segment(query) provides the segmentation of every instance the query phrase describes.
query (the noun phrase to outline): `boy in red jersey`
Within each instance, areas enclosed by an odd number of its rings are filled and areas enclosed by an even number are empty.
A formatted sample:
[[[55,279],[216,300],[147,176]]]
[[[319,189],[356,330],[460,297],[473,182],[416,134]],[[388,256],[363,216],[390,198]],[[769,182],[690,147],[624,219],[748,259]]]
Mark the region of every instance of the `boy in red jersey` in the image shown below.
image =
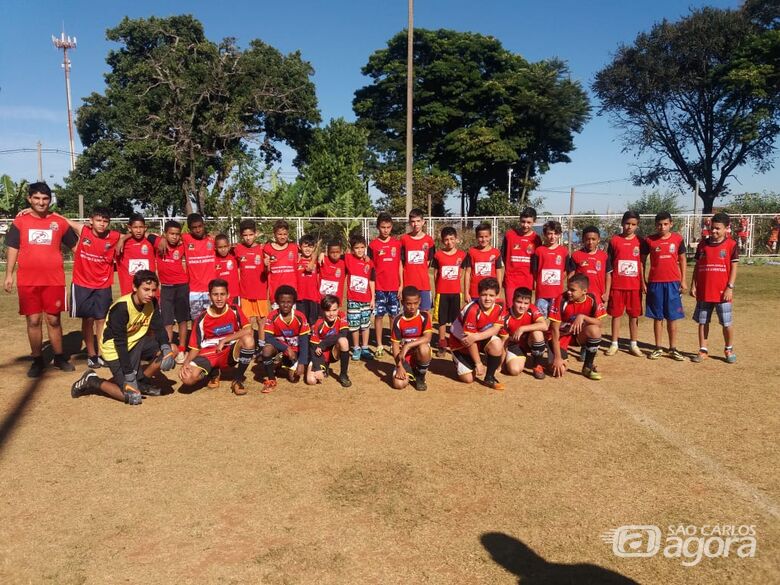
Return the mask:
[[[589,291],[600,301],[605,302],[609,299],[606,294],[606,275],[608,260],[607,253],[599,249],[600,237],[599,229],[595,226],[588,226],[583,229],[581,237],[582,247],[571,254],[567,270],[569,279],[575,274],[585,274],[589,280]]]
[[[778,250],[778,242],[780,238],[780,215],[776,215],[772,218],[771,229],[770,234],[767,243],[767,247],[768,251],[772,254],[776,254]]]
[[[464,268],[468,266],[469,258],[465,252],[457,248],[457,233],[454,227],[447,226],[441,230],[441,237],[442,249],[436,251],[431,265],[434,270],[434,276],[435,296],[432,320],[438,324],[439,334],[437,356],[442,357],[446,353],[447,343],[447,326],[452,324],[457,318],[461,310]]]
[[[319,268],[320,274],[320,293],[323,297],[326,295],[335,295],[341,304],[343,298],[344,284],[346,276],[346,271],[345,262],[343,256],[341,243],[334,240],[327,243],[326,248],[326,252],[321,259]]]
[[[464,267],[465,285],[467,300],[472,301],[477,299],[479,282],[485,278],[494,278],[501,282],[503,274],[503,263],[500,251],[491,246],[492,229],[489,223],[481,223],[475,228],[476,244],[468,250],[468,261]]]
[[[320,283],[318,266],[316,260],[316,248],[313,236],[306,234],[299,239],[299,246],[300,254],[297,266],[297,281],[296,288],[298,295],[296,306],[306,317],[309,323],[315,323],[320,315],[320,304],[321,296],[319,292]]]
[[[608,257],[606,287],[609,301],[607,310],[612,319],[612,343],[604,354],[609,356],[617,354],[622,314],[626,313],[629,318],[630,345],[629,354],[639,357],[644,356],[637,344],[639,318],[642,312],[642,294],[646,292],[646,283],[644,277],[644,264],[648,251],[646,242],[636,234],[640,215],[633,211],[626,211],[622,218],[622,233],[611,238],[608,248]]]
[[[504,385],[496,380],[495,375],[500,366],[503,353],[503,343],[499,335],[503,324],[503,315],[501,306],[496,302],[500,289],[497,279],[487,278],[481,281],[478,288],[479,298],[467,304],[451,327],[449,342],[459,380],[465,383],[475,382],[476,376],[484,375],[484,384],[495,390],[504,390]],[[486,355],[487,368],[482,363],[479,351],[484,351]]]
[[[506,304],[510,304],[514,294],[514,289],[518,287],[524,287],[534,290],[534,277],[531,271],[531,259],[534,255],[536,248],[542,244],[541,238],[533,229],[537,216],[535,209],[528,207],[521,212],[519,225],[505,233],[501,247],[501,253],[505,269],[504,284]]]
[[[277,220],[273,227],[273,240],[263,246],[264,259],[268,280],[269,298],[275,299],[275,292],[278,287],[285,285],[295,288],[297,284],[297,270],[299,250],[297,244],[289,242],[289,224],[284,220]]]
[[[369,360],[374,357],[368,346],[369,336],[370,319],[374,306],[375,278],[374,264],[366,254],[366,242],[364,237],[360,235],[352,235],[350,239],[351,253],[344,257],[348,285],[347,290],[347,316],[353,344],[352,359],[357,360],[363,359]]]
[[[399,298],[400,294],[402,273],[401,254],[401,242],[392,236],[393,223],[390,214],[382,212],[378,215],[376,223],[380,235],[370,242],[368,249],[368,256],[374,261],[376,276],[375,309],[375,318],[374,323],[377,349],[374,355],[378,358],[382,357],[384,351],[383,342],[383,323],[385,315],[389,316],[390,325],[400,311]]]
[[[435,253],[435,244],[432,238],[423,231],[425,223],[423,213],[420,209],[412,209],[409,215],[410,232],[403,235],[400,240],[401,244],[401,260],[403,267],[403,286],[414,286],[420,290],[421,298],[420,309],[428,312],[432,306],[431,289],[429,271],[430,263]]]
[[[30,206],[30,212],[15,218],[6,235],[7,257],[4,289],[9,294],[13,287],[13,273],[18,260],[17,285],[19,304],[19,313],[26,317],[27,331],[33,362],[28,371],[28,377],[37,378],[42,374],[45,366],[42,350],[43,341],[42,326],[45,318],[49,338],[54,354],[54,366],[64,371],[73,371],[74,367],[63,354],[62,328],[60,314],[65,308],[65,276],[60,244],[73,248],[78,244],[78,237],[64,218],[50,211],[51,191],[46,183],[38,182],[29,185],[27,199]]]
[[[117,247],[117,271],[121,295],[130,294],[133,290],[133,275],[139,270],[148,270],[156,273],[156,255],[154,247],[146,236],[146,226],[144,217],[140,214],[134,214],[128,220],[128,233],[122,236]]]
[[[432,322],[428,312],[419,310],[420,302],[420,291],[412,286],[405,286],[402,291],[402,313],[394,318],[391,333],[392,353],[395,363],[392,380],[393,388],[400,389],[405,388],[411,381],[417,391],[427,391],[427,385],[425,380],[431,359],[431,352]]]
[[[646,316],[654,320],[655,349],[647,356],[654,361],[662,356],[661,344],[664,318],[666,320],[669,339],[669,356],[676,361],[684,361],[684,356],[676,349],[677,329],[677,321],[685,317],[681,297],[686,290],[686,252],[684,242],[680,234],[672,231],[672,220],[670,212],[658,212],[655,219],[657,233],[649,236],[646,241],[649,249],[649,273],[646,277],[647,283]]]
[[[583,348],[585,354],[582,375],[591,380],[600,380],[602,376],[596,369],[594,362],[598,348],[601,342],[601,320],[606,314],[602,302],[588,291],[588,277],[582,274],[576,274],[568,281],[567,290],[552,303],[549,316],[551,324],[551,346],[553,354],[552,369],[553,376],[562,377],[567,369],[566,363],[568,347],[574,341]]]
[[[265,375],[262,393],[268,393],[273,391],[277,385],[274,358],[278,354],[282,354],[282,367],[288,370],[287,377],[290,382],[297,383],[304,372],[309,360],[308,356],[310,337],[310,327],[303,313],[294,309],[297,296],[294,288],[288,285],[281,285],[275,292],[275,301],[278,307],[269,314],[265,326],[265,344],[262,351],[263,364]]]
[[[255,241],[257,230],[255,220],[245,219],[239,225],[241,241],[234,249],[234,253],[238,260],[240,295],[240,307],[253,326],[255,344],[258,349],[264,344],[263,335],[265,319],[268,313],[267,284],[263,258],[263,247]]]
[[[513,300],[508,312],[504,317],[504,324],[500,335],[504,338],[506,355],[505,368],[507,375],[518,376],[523,372],[527,355],[530,353],[534,359],[533,375],[537,379],[545,379],[545,374],[542,359],[546,345],[545,340],[545,334],[549,328],[546,318],[531,302],[532,293],[530,289],[523,287],[515,289]]]
[[[347,388],[352,385],[348,375],[348,370],[350,359],[348,334],[349,328],[345,315],[340,311],[337,297],[333,295],[325,295],[320,304],[322,316],[317,319],[311,329],[310,348],[310,362],[306,377],[306,383],[312,385],[321,383],[328,374],[329,364],[338,360],[340,364],[340,372],[338,380],[342,387]]]
[[[189,232],[182,235],[188,277],[190,314],[192,320],[199,316],[204,310],[210,306],[210,299],[208,289],[209,282],[214,278],[214,268],[216,260],[215,253],[215,243],[213,237],[207,234],[203,216],[197,213],[193,213],[187,216],[187,224]]]
[[[747,243],[750,235],[749,228],[749,222],[747,217],[741,216],[739,220],[738,239],[740,251],[741,253],[745,253],[747,249]]]
[[[227,235],[223,234],[219,234],[214,238],[215,248],[215,269],[214,278],[224,280],[228,283],[228,288],[230,295],[228,302],[231,305],[239,305],[240,289],[238,269],[238,262],[231,248],[230,241]]]
[[[195,385],[208,378],[208,388],[218,388],[220,381],[221,370],[233,366],[237,367],[231,386],[231,391],[237,396],[246,394],[245,382],[245,373],[254,355],[255,348],[251,324],[238,306],[229,301],[235,295],[230,291],[228,282],[223,279],[214,279],[209,282],[210,306],[194,320],[189,342],[189,352],[180,372],[180,378],[185,385]]]
[[[92,212],[89,226],[68,220],[69,224],[79,236],[79,243],[75,252],[72,278],[70,316],[82,319],[82,329],[87,355],[87,364],[89,368],[97,368],[106,365],[98,355],[97,341],[102,338],[107,312],[112,303],[112,287],[114,276],[114,263],[117,245],[120,238],[119,232],[109,229],[110,219],[110,210],[105,207],[96,207]]]
[[[543,229],[545,244],[536,248],[532,261],[531,268],[535,278],[536,297],[535,305],[546,318],[552,301],[564,292],[564,278],[569,259],[566,247],[559,244],[562,232],[562,228],[559,222],[551,220],[544,224]]]
[[[709,238],[699,243],[696,252],[696,263],[693,273],[690,293],[697,301],[693,319],[698,323],[699,353],[691,359],[697,363],[702,361],[708,357],[707,343],[712,312],[716,311],[723,330],[725,346],[724,351],[727,363],[736,363],[736,355],[733,348],[732,302],[739,258],[737,243],[726,235],[730,220],[726,213],[718,213],[713,216],[711,223],[712,232]]]

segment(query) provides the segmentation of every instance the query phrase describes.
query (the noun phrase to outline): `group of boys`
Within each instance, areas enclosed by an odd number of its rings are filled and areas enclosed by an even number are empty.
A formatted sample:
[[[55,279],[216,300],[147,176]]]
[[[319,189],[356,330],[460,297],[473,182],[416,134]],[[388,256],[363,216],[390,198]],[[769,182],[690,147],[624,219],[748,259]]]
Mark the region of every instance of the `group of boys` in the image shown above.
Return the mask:
[[[600,231],[591,225],[582,231],[581,248],[570,255],[561,242],[561,223],[549,220],[542,227],[543,240],[534,229],[537,212],[529,207],[521,213],[519,225],[505,233],[500,250],[493,247],[490,224],[475,227],[476,244],[465,251],[458,249],[458,234],[452,226],[441,229],[439,249],[426,230],[422,211],[415,209],[409,214],[409,232],[395,239],[392,218],[383,212],[377,219],[378,236],[369,243],[360,235],[351,236],[347,254],[336,240],[323,248],[308,234],[291,243],[286,221],[275,222],[272,241],[260,244],[255,221],[240,222],[240,242],[232,244],[226,235],[208,235],[202,215],[188,215],[186,234],[175,220],[166,221],[162,234],[149,234],[143,216],[131,216],[126,235],[110,229],[110,211],[96,207],[87,226],[50,212],[51,193],[43,182],[30,185],[29,208],[15,219],[6,240],[9,251],[5,287],[10,293],[16,261],[21,315],[26,315],[33,360],[28,376],[37,377],[43,372],[41,315],[45,316],[56,368],[74,370],[63,354],[59,315],[65,306],[61,243],[75,249],[70,301],[71,316],[81,318],[89,370],[73,385],[73,396],[100,391],[130,403],[139,403],[142,396],[162,393],[150,380],[158,368],[167,371],[179,364],[182,383],[219,386],[221,370],[235,365],[231,391],[245,395],[244,375],[253,358],[262,362],[263,392],[274,391],[279,366],[291,382],[321,383],[333,362],[340,361],[339,384],[349,388],[348,362],[383,357],[384,316],[389,316],[393,370],[391,386],[427,389],[426,376],[432,358],[433,324],[438,324],[437,356],[451,352],[458,379],[468,383],[480,378],[490,388],[503,389],[495,374],[520,375],[528,363],[534,378],[564,375],[570,345],[579,345],[583,376],[594,381],[602,378],[593,362],[601,342],[601,318],[612,316],[612,341],[605,354],[617,353],[622,314],[629,315],[629,354],[642,357],[637,341],[643,294],[646,298],[646,315],[654,321],[655,347],[647,357],[660,359],[664,320],[669,335],[669,357],[684,360],[676,345],[678,319],[684,318],[681,296],[686,290],[686,249],[667,212],[656,215],[656,234],[643,238],[636,234],[640,216],[628,210],[621,219],[622,232],[610,239],[606,251],[600,249]],[[699,351],[691,360],[705,360],[711,314],[715,310],[723,327],[726,360],[733,363],[731,303],[738,259],[737,243],[727,236],[729,217],[721,212],[710,219],[710,235],[698,244],[691,293],[697,300],[694,318],[699,325]],[[113,272],[118,272],[121,298],[112,303]],[[369,327],[374,314],[376,352],[369,350]],[[113,381],[101,379],[93,369],[109,367]]]

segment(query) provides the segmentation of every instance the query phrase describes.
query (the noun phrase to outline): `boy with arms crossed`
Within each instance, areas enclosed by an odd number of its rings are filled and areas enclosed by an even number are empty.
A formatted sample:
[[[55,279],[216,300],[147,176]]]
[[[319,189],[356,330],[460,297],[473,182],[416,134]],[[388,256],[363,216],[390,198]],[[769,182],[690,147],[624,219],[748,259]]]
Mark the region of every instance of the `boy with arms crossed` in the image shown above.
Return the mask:
[[[303,313],[294,309],[297,296],[294,287],[283,285],[276,289],[275,298],[278,309],[272,311],[267,318],[265,326],[265,345],[262,351],[263,364],[265,376],[262,393],[272,392],[277,386],[274,358],[277,354],[282,354],[282,367],[288,370],[287,378],[291,382],[296,383],[304,373],[309,360],[308,355],[310,339],[310,328]]]

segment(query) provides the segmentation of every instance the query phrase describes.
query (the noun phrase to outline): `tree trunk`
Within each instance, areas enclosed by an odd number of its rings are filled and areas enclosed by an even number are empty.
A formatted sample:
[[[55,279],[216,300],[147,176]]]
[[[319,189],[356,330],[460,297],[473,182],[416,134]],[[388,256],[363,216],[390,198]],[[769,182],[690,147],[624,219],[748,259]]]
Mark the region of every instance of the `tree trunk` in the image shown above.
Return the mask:
[[[476,215],[477,209],[477,204],[479,193],[479,189],[472,188],[467,192],[468,198],[468,215],[472,216]]]
[[[715,199],[717,195],[701,191],[699,194],[703,204],[702,214],[712,214],[713,207]]]
[[[189,184],[189,180],[185,179],[182,183],[182,190],[184,197],[185,201],[184,210],[186,215],[193,213],[192,199],[190,195]]]

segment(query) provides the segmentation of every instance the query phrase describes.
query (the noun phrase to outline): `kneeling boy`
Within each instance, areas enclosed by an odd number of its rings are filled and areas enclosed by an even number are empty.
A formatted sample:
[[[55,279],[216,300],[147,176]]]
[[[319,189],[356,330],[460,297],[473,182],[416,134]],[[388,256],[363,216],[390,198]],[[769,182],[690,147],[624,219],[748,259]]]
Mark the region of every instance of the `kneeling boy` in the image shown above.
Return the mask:
[[[180,378],[185,385],[194,385],[208,377],[208,388],[215,388],[219,386],[221,370],[233,366],[237,368],[230,390],[237,395],[246,395],[246,389],[244,385],[246,371],[254,354],[255,346],[251,323],[238,306],[229,303],[231,296],[228,283],[222,279],[213,279],[208,283],[210,306],[199,315],[194,322],[189,342],[189,353],[180,372]]]
[[[593,294],[588,292],[589,282],[588,277],[582,274],[576,274],[569,279],[567,289],[562,295],[554,300],[551,306],[549,316],[551,324],[551,343],[553,354],[552,372],[555,377],[563,376],[565,372],[568,346],[574,341],[584,348],[585,354],[582,375],[591,380],[601,380],[601,375],[594,366],[596,354],[601,342],[601,320],[606,314],[604,306]]]
[[[548,324],[544,316],[538,308],[531,303],[532,291],[524,286],[514,290],[512,304],[509,311],[504,317],[504,326],[501,333],[505,340],[506,357],[505,364],[506,373],[512,376],[521,375],[525,365],[526,357],[530,352],[534,359],[533,375],[537,379],[544,379],[545,375],[542,359],[546,345],[545,340],[545,334],[548,329]]]
[[[339,309],[338,297],[332,295],[326,295],[319,304],[323,315],[316,320],[312,328],[310,341],[311,349],[311,360],[306,377],[306,383],[311,385],[321,383],[328,373],[329,364],[339,360],[341,369],[338,380],[342,387],[346,388],[353,385],[348,376],[348,369],[350,360],[348,335],[349,327],[345,315]]]
[[[393,320],[391,335],[392,353],[396,366],[393,373],[392,386],[397,389],[405,388],[411,380],[418,392],[428,390],[425,379],[431,360],[431,353],[432,321],[428,312],[419,310],[421,299],[420,290],[413,286],[405,286],[402,291],[402,313]]]
[[[262,352],[263,364],[265,375],[262,393],[272,392],[277,387],[274,358],[277,354],[282,354],[282,367],[288,370],[287,378],[290,382],[297,383],[305,370],[305,366],[308,362],[308,355],[310,336],[310,327],[303,313],[293,308],[297,299],[297,294],[294,288],[288,285],[281,285],[275,290],[274,299],[279,308],[270,312],[265,325],[265,345]]]

